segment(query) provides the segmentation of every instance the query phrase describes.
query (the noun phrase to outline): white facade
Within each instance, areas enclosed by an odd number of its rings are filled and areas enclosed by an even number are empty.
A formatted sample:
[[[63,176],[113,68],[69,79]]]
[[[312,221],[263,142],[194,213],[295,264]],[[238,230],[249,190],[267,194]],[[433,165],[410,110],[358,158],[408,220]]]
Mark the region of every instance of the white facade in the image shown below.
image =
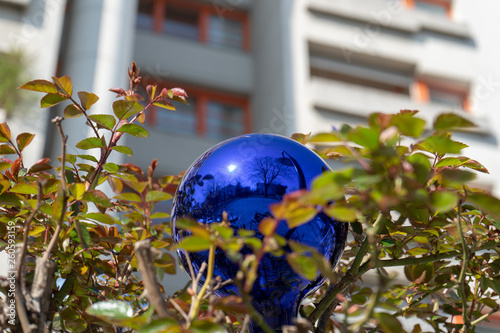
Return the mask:
[[[480,126],[476,131],[455,134],[456,139],[472,146],[463,153],[483,163],[492,175],[478,177],[478,183],[500,195],[500,111],[500,45],[498,41],[500,2],[488,0],[451,0],[451,17],[417,8],[407,8],[402,0],[230,0],[201,1],[217,11],[219,17],[229,19],[232,13],[241,12],[250,18],[250,49],[244,50],[222,48],[136,27],[138,0],[67,0],[42,0],[2,0],[0,4],[0,53],[14,46],[21,46],[33,59],[28,70],[29,77],[48,79],[56,74],[56,68],[59,63],[59,74],[72,76],[75,91],[84,90],[94,92],[101,98],[95,107],[95,113],[110,113],[114,94],[107,90],[113,87],[128,87],[126,71],[133,59],[141,68],[141,73],[159,80],[185,83],[248,100],[251,112],[251,131],[285,134],[325,131],[344,122],[361,123],[370,112],[396,112],[402,109],[419,109],[421,117],[431,121],[439,112],[451,110],[464,115]],[[134,157],[125,160],[145,167],[156,157],[159,161],[158,174],[176,174],[186,169],[203,151],[220,141],[216,138],[169,132],[150,125],[150,139],[124,138],[134,151]],[[36,132],[37,136],[29,151],[29,165],[47,153],[54,157],[60,154],[57,135],[53,129],[47,130],[48,112],[34,106],[29,116],[9,121],[14,133]],[[439,98],[426,101],[422,98],[419,84],[438,87],[465,95],[468,106],[440,102]],[[70,134],[69,153],[76,142],[88,134],[88,129],[78,119],[63,122],[66,132]],[[184,286],[182,280],[169,282],[169,291]]]

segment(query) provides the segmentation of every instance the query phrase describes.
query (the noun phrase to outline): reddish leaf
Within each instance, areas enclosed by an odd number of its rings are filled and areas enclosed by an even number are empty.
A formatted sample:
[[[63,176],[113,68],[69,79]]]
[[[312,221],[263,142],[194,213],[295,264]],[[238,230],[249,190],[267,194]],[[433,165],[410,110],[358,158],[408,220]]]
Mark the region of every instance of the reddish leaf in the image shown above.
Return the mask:
[[[23,151],[26,146],[29,145],[35,136],[35,134],[27,133],[26,132],[18,135],[16,139],[19,151]]]

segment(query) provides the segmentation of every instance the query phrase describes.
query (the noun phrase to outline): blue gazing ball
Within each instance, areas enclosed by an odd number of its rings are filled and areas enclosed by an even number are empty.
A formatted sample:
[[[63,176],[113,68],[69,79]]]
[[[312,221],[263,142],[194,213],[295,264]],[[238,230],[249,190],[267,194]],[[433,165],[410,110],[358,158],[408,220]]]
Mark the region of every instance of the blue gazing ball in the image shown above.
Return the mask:
[[[198,158],[186,172],[179,186],[173,202],[172,217],[172,229],[175,242],[179,242],[186,232],[176,227],[176,221],[181,218],[189,218],[204,223],[221,222],[223,212],[227,212],[228,219],[234,229],[247,229],[256,231],[258,237],[262,237],[258,228],[259,222],[270,215],[269,205],[280,202],[285,195],[300,189],[310,189],[313,179],[330,168],[318,155],[303,145],[289,138],[268,134],[249,134],[227,140],[211,148]],[[274,330],[280,330],[283,325],[289,325],[297,314],[300,303],[304,297],[318,289],[325,280],[319,273],[312,281],[297,274],[288,263],[285,256],[277,257],[266,253],[258,269],[258,276],[251,292],[253,304]],[[346,240],[347,224],[337,221],[320,212],[310,221],[296,228],[288,228],[287,223],[280,223],[277,232],[286,239],[302,243],[315,248],[335,266],[343,252]],[[216,252],[214,276],[220,276],[223,280],[234,279],[239,267],[231,262],[219,248]],[[189,253],[196,275],[202,263],[208,261],[208,251]],[[233,283],[217,291],[222,296],[239,293],[237,288]],[[183,265],[189,273],[187,261],[183,251],[177,251]],[[253,328],[254,332],[259,330],[258,326]]]

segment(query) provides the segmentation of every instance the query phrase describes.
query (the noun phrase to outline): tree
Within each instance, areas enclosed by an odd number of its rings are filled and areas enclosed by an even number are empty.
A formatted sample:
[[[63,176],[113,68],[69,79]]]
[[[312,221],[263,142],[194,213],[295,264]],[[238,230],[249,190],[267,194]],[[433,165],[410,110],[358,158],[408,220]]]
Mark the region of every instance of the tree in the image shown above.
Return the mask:
[[[283,177],[286,172],[287,174],[286,165],[278,162],[278,158],[274,159],[269,157],[261,157],[256,159],[254,164],[251,168],[251,173],[258,183],[259,181],[263,184],[264,190],[264,196],[268,198],[268,192],[271,185],[275,184],[279,177]]]
[[[154,86],[147,86],[147,102],[143,104],[135,91],[140,83],[139,69],[133,64],[129,71],[130,89],[113,88],[120,98],[112,104],[113,114],[95,115],[88,112],[99,97],[89,92],[78,92],[78,101],[74,98],[70,77],[30,81],[20,88],[46,93],[40,106],[47,107],[66,101],[65,118],[81,117],[92,127],[94,135],[79,142],[76,147],[82,150],[98,149],[100,158],[84,153],[76,155],[66,153],[66,136],[61,127],[62,116],[52,120],[62,140],[60,163],[56,168],[44,159],[31,166],[24,166],[22,152],[33,138],[33,134],[23,133],[13,136],[6,122],[0,125],[0,154],[14,156],[14,160],[4,159],[0,162],[1,246],[9,253],[8,279],[0,280],[1,291],[7,296],[1,301],[0,328],[14,332],[70,331],[75,332],[123,332],[135,330],[143,332],[194,332],[245,331],[250,316],[268,328],[251,306],[248,293],[257,276],[258,260],[266,253],[282,255],[281,247],[291,246],[297,272],[305,277],[320,271],[329,279],[329,284],[312,296],[301,310],[302,318],[293,329],[302,333],[311,327],[317,332],[367,332],[372,331],[405,332],[400,319],[415,317],[422,321],[409,331],[422,333],[424,322],[434,331],[453,331],[472,332],[478,324],[499,310],[500,278],[500,200],[483,190],[469,187],[477,172],[488,172],[480,163],[460,154],[465,144],[452,139],[451,131],[468,128],[474,125],[457,114],[441,114],[430,127],[414,111],[404,110],[397,114],[377,113],[369,116],[367,126],[344,126],[338,131],[313,135],[296,134],[292,137],[301,143],[314,145],[321,157],[341,159],[348,162],[345,168],[324,174],[315,180],[310,190],[289,195],[271,209],[273,215],[260,223],[261,238],[250,232],[234,233],[227,220],[206,225],[186,220],[181,226],[191,234],[174,247],[170,235],[167,213],[153,213],[156,202],[170,199],[180,176],[154,176],[157,161],[153,161],[146,172],[131,164],[118,165],[107,161],[111,153],[132,154],[131,148],[117,144],[124,133],[145,138],[149,133],[140,124],[151,105],[174,109],[171,100],[185,102],[187,95],[180,87],[158,92]],[[225,251],[228,259],[239,265],[238,283],[244,287],[242,295],[223,298],[212,297],[215,290],[227,283],[213,276],[214,256],[209,256],[205,282],[199,287],[200,274],[192,284],[174,295],[164,295],[157,281],[162,275],[175,272],[175,259],[163,250],[175,248],[185,251]],[[330,263],[303,246],[282,243],[274,227],[282,219],[292,227],[305,223],[319,211],[348,224],[352,238],[334,275]],[[262,160],[263,184],[272,184],[286,165]],[[409,284],[402,284],[388,271],[388,267],[401,267]],[[360,281],[369,270],[374,272],[379,284],[370,286]],[[111,199],[98,188],[106,181],[116,194]],[[461,318],[463,324],[452,322],[452,317]],[[152,219],[162,219],[162,223],[152,224]],[[246,252],[239,252],[246,243]]]

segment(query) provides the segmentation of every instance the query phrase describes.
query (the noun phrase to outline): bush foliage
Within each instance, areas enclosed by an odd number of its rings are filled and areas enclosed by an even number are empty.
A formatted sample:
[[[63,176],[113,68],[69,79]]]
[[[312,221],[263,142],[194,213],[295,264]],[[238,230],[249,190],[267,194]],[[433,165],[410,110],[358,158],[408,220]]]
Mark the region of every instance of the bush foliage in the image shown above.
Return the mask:
[[[320,157],[343,160],[346,167],[322,175],[315,180],[311,190],[292,194],[270,209],[274,215],[260,224],[261,240],[251,232],[241,231],[236,236],[225,222],[208,226],[186,221],[183,226],[194,235],[184,239],[177,248],[192,251],[220,248],[241,267],[237,277],[243,297],[216,298],[212,292],[225,282],[210,275],[213,262],[207,262],[208,280],[202,287],[195,281],[173,295],[165,295],[157,282],[166,274],[175,274],[176,260],[168,251],[176,248],[171,239],[167,212],[155,212],[155,204],[171,199],[180,176],[155,175],[156,160],[145,171],[129,163],[117,164],[108,161],[110,154],[133,155],[131,148],[118,144],[123,134],[147,138],[148,132],[143,126],[146,112],[154,105],[171,110],[176,109],[171,101],[186,102],[187,94],[180,88],[158,90],[148,85],[145,100],[136,92],[141,79],[134,63],[129,71],[130,89],[113,88],[118,98],[110,108],[110,114],[93,114],[92,107],[99,97],[89,91],[74,94],[70,77],[30,81],[19,88],[46,93],[41,100],[42,109],[65,101],[64,116],[52,120],[62,140],[62,155],[55,165],[45,158],[30,166],[23,165],[23,151],[34,138],[30,133],[12,134],[6,122],[0,125],[0,154],[14,157],[0,161],[0,232],[3,236],[0,245],[9,253],[9,270],[15,277],[14,294],[9,280],[1,280],[1,290],[7,297],[1,301],[0,327],[15,332],[128,332],[245,332],[250,316],[257,320],[261,315],[253,310],[248,292],[255,280],[259,258],[266,252],[282,256],[282,246],[290,246],[294,251],[288,260],[300,275],[313,277],[319,269],[330,281],[303,304],[296,326],[285,329],[301,332],[311,329],[317,332],[407,332],[402,323],[409,317],[421,320],[407,331],[472,332],[478,324],[499,309],[500,279],[500,200],[485,191],[469,186],[478,172],[488,172],[480,163],[460,154],[467,145],[452,139],[452,131],[473,128],[473,123],[456,114],[442,114],[430,125],[418,117],[417,111],[403,110],[397,114],[372,113],[365,126],[345,126],[328,133],[292,135],[294,139],[315,148]],[[328,261],[301,244],[284,244],[273,228],[280,219],[293,226],[305,223],[321,210],[332,217],[349,224],[351,237],[343,257],[334,273]],[[61,122],[82,120],[92,129],[93,135],[75,144],[82,154],[66,154],[66,138]],[[241,255],[239,251],[244,244],[250,245],[254,253]],[[100,187],[108,183],[115,195],[106,195]],[[10,319],[9,304],[16,304],[15,320]],[[369,273],[375,283],[363,284]],[[398,276],[390,267],[400,267]]]

